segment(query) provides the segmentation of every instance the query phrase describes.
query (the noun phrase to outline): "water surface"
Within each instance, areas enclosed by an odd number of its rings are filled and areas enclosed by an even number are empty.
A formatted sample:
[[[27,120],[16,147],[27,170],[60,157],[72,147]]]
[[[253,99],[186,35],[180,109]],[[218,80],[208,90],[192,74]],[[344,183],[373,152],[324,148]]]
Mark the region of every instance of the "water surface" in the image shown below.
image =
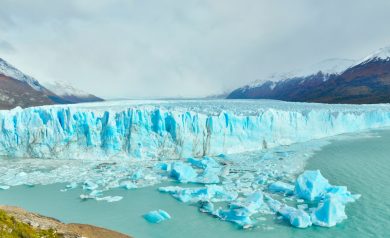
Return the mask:
[[[347,139],[335,139],[312,157],[308,162],[306,169],[320,169],[323,175],[336,185],[347,185],[350,191],[362,194],[361,199],[347,206],[348,220],[332,228],[312,227],[304,230],[290,227],[288,224],[272,215],[262,217],[266,221],[261,221],[259,227],[251,230],[240,230],[234,225],[227,222],[223,222],[197,211],[197,207],[184,204],[177,201],[167,194],[161,194],[156,191],[157,186],[128,191],[122,190],[114,190],[104,193],[108,195],[117,195],[124,196],[124,200],[114,203],[92,201],[81,201],[78,197],[82,192],[80,188],[66,192],[60,192],[65,184],[57,184],[31,187],[19,186],[0,192],[0,204],[16,205],[45,215],[54,217],[66,222],[88,223],[112,229],[138,237],[187,237],[227,237],[278,237],[282,238],[297,237],[388,237],[387,229],[390,225],[390,192],[390,130],[374,131],[375,136],[351,137]],[[164,209],[172,215],[173,219],[161,224],[153,225],[146,222],[142,217],[144,213],[157,209]]]

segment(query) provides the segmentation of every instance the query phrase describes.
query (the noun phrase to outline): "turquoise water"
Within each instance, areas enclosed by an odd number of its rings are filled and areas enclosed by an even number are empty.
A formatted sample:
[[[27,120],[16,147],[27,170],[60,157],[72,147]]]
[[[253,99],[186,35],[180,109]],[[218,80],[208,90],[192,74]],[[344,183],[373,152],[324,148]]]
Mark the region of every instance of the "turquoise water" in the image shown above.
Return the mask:
[[[350,191],[362,194],[362,198],[356,202],[347,206],[347,214],[350,218],[333,228],[312,227],[304,230],[293,228],[283,221],[277,219],[273,216],[263,216],[266,220],[257,228],[250,230],[240,230],[230,223],[223,222],[198,212],[197,207],[184,204],[177,201],[168,195],[159,193],[155,190],[159,186],[127,191],[123,190],[114,190],[104,194],[109,195],[119,195],[125,197],[121,201],[114,203],[92,201],[81,201],[78,197],[82,192],[80,188],[66,192],[60,192],[64,184],[31,187],[23,186],[14,187],[8,190],[0,191],[0,204],[16,205],[45,215],[54,217],[66,222],[88,223],[112,229],[138,237],[227,237],[287,237],[389,237],[387,230],[390,225],[390,165],[390,130],[373,132],[375,136],[369,137],[365,136],[344,140],[335,139],[310,159],[307,165],[307,169],[320,169],[324,176],[329,179],[331,183],[339,185],[347,185]],[[156,225],[149,224],[141,217],[144,213],[156,209],[164,209],[172,215],[172,220]]]

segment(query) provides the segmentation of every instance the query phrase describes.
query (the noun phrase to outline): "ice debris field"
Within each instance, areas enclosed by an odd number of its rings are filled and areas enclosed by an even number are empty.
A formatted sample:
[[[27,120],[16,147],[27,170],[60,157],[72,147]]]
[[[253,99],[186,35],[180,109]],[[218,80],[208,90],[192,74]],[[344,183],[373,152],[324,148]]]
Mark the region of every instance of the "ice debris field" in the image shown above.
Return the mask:
[[[226,101],[222,100],[204,101],[195,100],[191,101],[127,101],[72,105],[48,106],[0,111],[0,168],[0,190],[20,185],[68,183],[62,192],[79,187],[84,190],[79,199],[112,202],[117,202],[124,198],[120,196],[104,196],[105,192],[112,189],[135,189],[170,181],[175,186],[161,186],[158,192],[167,194],[181,202],[198,206],[199,211],[221,220],[231,222],[242,228],[250,228],[261,222],[264,214],[274,214],[295,227],[304,228],[314,225],[329,227],[334,226],[348,217],[345,211],[346,204],[357,201],[359,195],[353,194],[344,186],[333,185],[317,171],[304,171],[305,162],[317,150],[326,144],[326,140],[317,140],[336,135],[390,126],[390,105],[331,105],[281,102],[265,100],[257,101]],[[144,218],[151,223],[158,223],[170,219],[169,211],[157,210],[144,214]]]

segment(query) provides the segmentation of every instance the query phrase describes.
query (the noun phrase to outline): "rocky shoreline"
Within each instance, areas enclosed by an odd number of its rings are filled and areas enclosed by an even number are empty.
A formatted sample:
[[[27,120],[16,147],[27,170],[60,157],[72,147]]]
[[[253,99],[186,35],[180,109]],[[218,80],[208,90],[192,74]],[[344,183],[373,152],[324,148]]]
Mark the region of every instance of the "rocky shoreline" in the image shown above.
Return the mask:
[[[17,221],[29,225],[32,229],[43,230],[53,230],[55,234],[59,237],[64,238],[131,238],[130,236],[126,235],[113,231],[107,229],[85,224],[73,224],[75,223],[66,224],[56,219],[40,215],[35,213],[29,212],[23,209],[18,207],[8,206],[0,206],[0,211],[4,211],[7,215],[13,218]]]

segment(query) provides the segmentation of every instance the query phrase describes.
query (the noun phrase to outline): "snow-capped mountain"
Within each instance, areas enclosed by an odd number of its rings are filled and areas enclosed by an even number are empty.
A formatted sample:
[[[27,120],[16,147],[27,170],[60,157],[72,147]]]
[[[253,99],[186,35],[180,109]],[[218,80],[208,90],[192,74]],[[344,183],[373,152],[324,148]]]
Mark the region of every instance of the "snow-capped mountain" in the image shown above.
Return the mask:
[[[30,86],[36,90],[41,91],[43,90],[43,86],[35,79],[34,78],[23,73],[10,64],[4,60],[0,58],[0,74],[20,81],[25,82],[30,85]]]
[[[323,102],[328,103],[375,103],[390,102],[390,47],[381,49],[358,61],[342,59],[334,59],[326,60],[311,66],[304,70],[294,73],[284,74],[288,76],[278,77],[273,77],[269,80],[264,80],[260,83],[252,83],[231,92],[227,98],[236,99],[273,99],[289,101]]]
[[[67,82],[61,81],[55,81],[53,82],[43,82],[43,85],[52,92],[70,103],[89,102],[99,101],[103,101],[103,99],[96,97],[96,96],[76,88],[71,85]]]
[[[356,65],[362,64],[365,63],[372,61],[390,61],[390,46],[388,46],[380,49],[367,56],[356,63]]]
[[[25,107],[54,104],[86,102],[97,101],[102,101],[102,99],[90,94],[84,93],[81,95],[80,91],[74,89],[72,91],[68,85],[67,89],[67,95],[59,94],[53,91],[59,91],[60,87],[54,87],[51,89],[57,89],[52,91],[32,77],[25,74],[4,60],[0,58],[0,109],[8,109],[16,107],[16,106]]]
[[[303,69],[281,74],[274,74],[270,76],[266,79],[259,79],[252,82],[247,85],[247,87],[252,88],[262,86],[263,84],[271,82],[272,87],[275,87],[277,83],[283,81],[288,80],[294,78],[305,78],[309,76],[318,74],[319,73],[324,76],[323,80],[326,80],[327,76],[333,75],[335,74],[339,74],[343,72],[350,67],[354,65],[356,61],[349,59],[344,59],[334,58],[332,59],[328,59],[312,65]]]

